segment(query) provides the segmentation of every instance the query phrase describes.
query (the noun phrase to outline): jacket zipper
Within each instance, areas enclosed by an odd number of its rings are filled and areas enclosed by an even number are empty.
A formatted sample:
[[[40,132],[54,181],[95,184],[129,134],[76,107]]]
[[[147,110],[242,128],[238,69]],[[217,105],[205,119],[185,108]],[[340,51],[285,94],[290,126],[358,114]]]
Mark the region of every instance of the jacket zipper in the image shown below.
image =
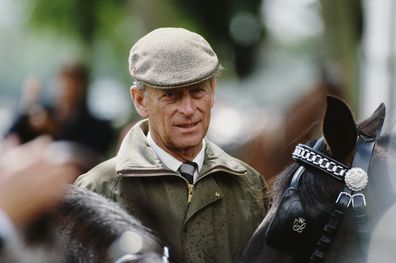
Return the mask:
[[[192,184],[188,184],[188,196],[187,201],[189,205],[191,202],[194,191],[194,185]]]

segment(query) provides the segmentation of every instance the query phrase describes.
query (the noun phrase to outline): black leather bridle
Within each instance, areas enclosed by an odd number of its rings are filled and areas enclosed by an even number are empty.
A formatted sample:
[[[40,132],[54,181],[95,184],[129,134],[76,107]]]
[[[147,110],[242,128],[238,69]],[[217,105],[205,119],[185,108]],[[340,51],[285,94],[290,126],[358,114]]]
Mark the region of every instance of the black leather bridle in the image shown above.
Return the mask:
[[[327,249],[330,247],[333,236],[347,209],[352,206],[358,234],[363,253],[367,251],[367,247],[369,234],[366,211],[366,201],[362,190],[367,186],[368,180],[367,174],[374,148],[375,139],[359,131],[359,134],[357,138],[356,149],[351,168],[346,165],[335,160],[317,150],[325,143],[323,137],[317,141],[313,147],[302,144],[297,145],[293,154],[293,159],[301,165],[296,171],[293,176],[289,187],[283,195],[281,202],[266,232],[266,241],[268,245],[280,251],[293,256],[296,259],[300,261],[317,262],[322,262],[325,256]],[[324,218],[321,223],[316,219],[309,217],[305,212],[299,196],[299,182],[307,166],[323,172],[339,181],[344,183],[343,189],[339,194],[329,218]]]

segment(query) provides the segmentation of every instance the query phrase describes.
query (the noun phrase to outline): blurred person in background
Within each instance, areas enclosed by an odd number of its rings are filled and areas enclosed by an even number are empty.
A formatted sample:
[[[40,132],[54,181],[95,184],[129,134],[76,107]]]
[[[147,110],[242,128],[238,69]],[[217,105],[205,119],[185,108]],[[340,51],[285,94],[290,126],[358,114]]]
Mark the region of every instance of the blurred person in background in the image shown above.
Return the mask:
[[[19,107],[18,111],[26,111],[30,109],[36,105],[39,105],[41,102],[43,90],[43,86],[42,82],[38,76],[31,74],[33,75],[28,75],[25,79],[23,84],[21,98]]]
[[[87,98],[89,79],[88,69],[82,64],[64,65],[59,72],[56,81],[53,99],[50,105],[46,105],[35,103],[18,115],[6,133],[4,143],[8,149],[13,145],[17,145],[25,143],[41,135],[49,135],[55,140],[69,142],[77,146],[86,148],[86,152],[91,151],[93,156],[95,155],[102,156],[106,154],[114,138],[114,131],[109,121],[100,119],[94,116],[89,110],[87,104]]]
[[[215,98],[216,79],[221,67],[217,56],[205,39],[201,36],[182,28],[160,28],[151,32],[136,42],[130,51],[129,62],[129,71],[135,82],[130,89],[132,100],[138,113],[145,119],[135,124],[124,137],[116,157],[102,163],[77,179],[76,184],[99,193],[119,203],[144,224],[157,233],[159,237],[170,250],[170,262],[236,262],[252,234],[264,216],[266,203],[264,197],[267,186],[262,176],[252,168],[241,161],[230,156],[214,144],[205,138],[209,125],[211,113]]]
[[[160,243],[151,231],[143,226],[126,212],[113,202],[88,190],[69,185],[81,171],[75,164],[74,156],[65,157],[62,149],[53,147],[54,142],[47,136],[42,136],[0,155],[0,263],[16,263],[20,262],[41,263],[89,262],[93,263],[128,262],[163,262],[167,254],[162,255],[163,249]]]
[[[55,206],[61,199],[63,195],[63,187],[72,182],[80,170],[71,163],[63,162],[59,162],[56,153],[43,150],[51,144],[51,140],[47,137],[41,137],[6,152],[0,155],[0,248],[9,242],[14,242],[18,237],[17,231],[23,228],[29,223],[46,211]]]

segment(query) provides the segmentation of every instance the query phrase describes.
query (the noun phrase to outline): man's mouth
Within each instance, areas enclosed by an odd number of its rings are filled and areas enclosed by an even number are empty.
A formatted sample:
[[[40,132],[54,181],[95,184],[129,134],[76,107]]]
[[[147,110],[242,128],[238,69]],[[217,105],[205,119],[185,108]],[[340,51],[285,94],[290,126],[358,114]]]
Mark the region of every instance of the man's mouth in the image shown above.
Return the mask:
[[[199,122],[194,122],[192,123],[184,124],[180,124],[176,125],[177,127],[182,128],[191,128],[197,125]]]

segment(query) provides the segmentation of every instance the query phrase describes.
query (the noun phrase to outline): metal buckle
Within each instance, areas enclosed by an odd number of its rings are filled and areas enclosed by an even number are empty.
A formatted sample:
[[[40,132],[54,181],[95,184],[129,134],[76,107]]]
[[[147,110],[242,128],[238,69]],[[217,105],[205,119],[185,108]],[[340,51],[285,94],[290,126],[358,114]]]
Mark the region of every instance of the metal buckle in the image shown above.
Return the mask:
[[[349,199],[348,200],[346,207],[349,207],[350,203],[351,205],[352,199],[352,195],[346,192],[340,192],[340,193],[337,198],[336,203],[339,203],[340,199],[344,196],[345,196]]]
[[[366,207],[366,202],[364,194],[360,193],[357,193],[353,195],[352,198],[352,207],[355,207],[355,198],[361,197],[363,202],[364,207]]]
[[[363,139],[366,143],[372,142],[377,138],[373,137],[372,137],[366,134],[359,130],[359,134],[358,136]]]

